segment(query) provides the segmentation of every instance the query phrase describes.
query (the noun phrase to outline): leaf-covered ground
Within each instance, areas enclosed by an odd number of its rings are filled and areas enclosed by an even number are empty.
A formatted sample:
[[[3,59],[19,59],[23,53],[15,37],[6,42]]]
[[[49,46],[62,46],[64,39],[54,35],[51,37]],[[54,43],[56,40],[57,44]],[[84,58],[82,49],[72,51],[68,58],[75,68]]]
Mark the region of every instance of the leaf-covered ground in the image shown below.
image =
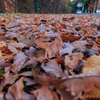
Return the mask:
[[[100,55],[99,57],[100,51],[100,16],[90,15],[49,15],[19,14],[0,14],[0,100],[80,100],[78,99],[84,100],[100,98]]]

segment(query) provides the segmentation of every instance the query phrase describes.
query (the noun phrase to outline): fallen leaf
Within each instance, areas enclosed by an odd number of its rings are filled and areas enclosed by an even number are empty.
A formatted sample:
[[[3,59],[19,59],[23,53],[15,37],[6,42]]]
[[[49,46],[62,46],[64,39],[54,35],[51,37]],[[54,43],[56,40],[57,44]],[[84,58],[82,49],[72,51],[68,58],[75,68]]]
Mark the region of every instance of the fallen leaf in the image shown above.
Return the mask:
[[[72,96],[70,92],[68,92],[63,89],[60,89],[56,91],[61,95],[62,99],[63,100],[67,100],[65,99],[70,100],[74,100],[74,96]]]
[[[35,96],[36,95],[25,93],[27,92],[22,91],[22,95],[21,100],[37,100]],[[11,100],[11,99],[10,98],[10,100]]]
[[[91,49],[95,54],[99,55],[100,49],[99,47],[94,44]]]
[[[7,26],[6,24],[6,28],[11,28],[15,27],[19,25],[18,22],[10,22]]]
[[[90,56],[92,57],[88,58],[83,69],[83,73],[89,73],[93,72],[100,71],[100,67],[99,69],[100,65],[100,56],[99,56],[93,55],[95,56]]]
[[[6,99],[10,100],[14,100],[14,99],[17,100],[21,100],[22,96],[22,91],[24,87],[23,82],[24,77],[21,77],[20,79],[11,86],[10,86],[6,95]],[[12,98],[13,98],[13,99],[12,99]]]
[[[75,36],[70,34],[68,35],[62,35],[61,37],[63,41],[64,42],[68,42],[68,41],[72,42],[80,39],[82,37],[78,36]]]
[[[29,54],[29,57],[35,55],[37,51],[34,47],[30,47],[29,52],[28,56]]]
[[[49,46],[46,42],[36,42],[36,45],[40,48],[47,50],[49,50],[50,47]]]
[[[9,45],[8,44],[8,48],[11,52],[16,53],[18,53],[17,49],[13,46]]]
[[[23,80],[27,82],[26,85],[33,85],[37,84],[35,81],[35,80],[28,78],[26,78]]]
[[[3,68],[8,67],[12,65],[11,63],[8,63],[4,60],[0,60],[0,69]]]
[[[47,59],[46,52],[45,50],[38,50],[37,53],[37,57],[36,61],[42,62],[44,59]]]
[[[64,54],[70,54],[71,55],[73,50],[76,48],[72,45],[70,44],[68,44],[65,46],[67,47],[62,50],[60,50],[60,56]]]
[[[37,100],[48,100],[49,97],[49,100],[59,100],[58,95],[52,90],[48,88],[50,87],[46,86],[42,86],[40,89],[33,91],[30,92],[33,93],[37,98]]]
[[[87,41],[76,41],[71,44],[75,47],[75,49],[79,50],[83,50],[86,49],[86,45],[88,44]]]
[[[32,71],[28,72],[22,72],[24,73],[14,75],[13,77],[17,77],[24,76],[28,76],[32,77],[33,75],[32,76]]]
[[[4,92],[0,92],[0,100],[4,100]]]
[[[7,42],[7,38],[3,36],[0,36],[0,43],[2,41]]]
[[[27,59],[27,57],[24,53],[20,53],[16,55],[14,59],[14,63],[11,65],[13,66],[12,70],[13,72],[17,73],[22,69],[24,64]]]
[[[77,97],[80,95],[80,96],[79,99],[82,95],[82,93],[81,96],[80,93],[84,92],[86,94],[84,95],[83,93],[83,99],[84,98],[86,99],[87,98],[99,98],[100,94],[100,92],[97,90],[100,90],[99,88],[100,86],[99,84],[100,80],[99,76],[100,77],[99,75],[95,75],[91,74],[92,75],[81,74],[83,75],[79,74],[81,75],[71,76],[70,75],[69,79],[65,79],[67,80],[61,82],[57,84],[53,84],[53,86],[54,86],[58,89],[65,89],[66,87],[66,90],[70,92],[70,90],[72,95]],[[94,91],[97,93],[99,94],[93,94],[95,93],[94,92]],[[90,95],[89,95],[90,93],[95,95]],[[80,89],[79,87],[80,85]],[[86,98],[85,97],[85,96],[87,97]]]
[[[64,49],[62,48],[63,46],[62,40],[60,36],[57,36],[56,40],[55,38],[55,42],[54,40],[50,46],[49,50],[47,50],[49,57],[50,58],[54,57],[58,57],[60,52],[60,50]]]
[[[39,71],[37,71],[34,69],[32,69],[32,73],[35,81],[39,84],[44,85],[51,85],[55,83],[58,83],[62,81],[62,79],[58,79],[55,77],[51,78],[51,77],[44,73],[39,74],[38,75]]]
[[[14,47],[22,49],[23,48],[28,45],[24,44],[25,43],[10,43],[7,45],[10,45]]]
[[[0,26],[5,26],[6,24],[7,23],[4,22],[0,23]]]
[[[59,78],[63,77],[63,73],[61,67],[62,66],[59,66],[57,62],[54,60],[53,60],[49,61],[49,62],[45,64],[46,63],[42,63],[41,67],[45,70],[45,72],[52,75],[53,77],[53,75],[57,77],[58,78]]]
[[[36,39],[37,42],[46,42],[51,40],[49,36],[41,36],[41,37]]]
[[[0,91],[2,91],[4,87],[8,85],[9,83],[10,85],[14,83],[17,78],[16,76],[15,78],[11,76],[13,75],[9,72],[11,71],[9,69],[3,76],[5,77],[1,80],[0,87]]]

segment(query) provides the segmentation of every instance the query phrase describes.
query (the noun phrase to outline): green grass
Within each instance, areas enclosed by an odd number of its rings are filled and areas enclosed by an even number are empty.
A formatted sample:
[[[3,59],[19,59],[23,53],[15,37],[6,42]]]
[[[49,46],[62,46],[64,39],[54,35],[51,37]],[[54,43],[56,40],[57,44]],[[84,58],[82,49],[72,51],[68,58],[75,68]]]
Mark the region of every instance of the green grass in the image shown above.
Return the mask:
[[[12,21],[9,17],[8,21]]]
[[[36,69],[40,66],[37,65],[35,65],[35,69]]]
[[[0,70],[0,75],[1,75],[5,74],[4,69],[5,68],[1,69]]]
[[[4,16],[3,12],[2,14],[1,12],[0,16]]]
[[[24,88],[26,91],[26,87],[27,81],[23,81]]]

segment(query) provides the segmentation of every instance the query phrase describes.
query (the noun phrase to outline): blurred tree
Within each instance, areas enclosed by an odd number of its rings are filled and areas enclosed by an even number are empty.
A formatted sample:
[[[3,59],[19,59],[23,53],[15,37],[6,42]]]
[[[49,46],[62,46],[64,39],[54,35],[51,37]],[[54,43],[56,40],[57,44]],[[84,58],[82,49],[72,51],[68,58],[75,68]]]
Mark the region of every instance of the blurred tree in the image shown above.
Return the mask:
[[[0,0],[0,10],[2,13],[6,11],[5,9],[4,0]]]
[[[93,1],[94,1],[96,0],[72,0],[74,1],[68,0],[0,0],[1,1],[5,1],[6,9],[8,12],[13,12],[28,13],[55,13],[53,14],[58,13],[75,13],[77,9],[77,4],[79,1],[83,3],[84,3],[85,8],[84,10],[88,9],[89,6],[89,8],[92,12],[93,4],[92,5]],[[90,2],[92,1],[92,3]]]

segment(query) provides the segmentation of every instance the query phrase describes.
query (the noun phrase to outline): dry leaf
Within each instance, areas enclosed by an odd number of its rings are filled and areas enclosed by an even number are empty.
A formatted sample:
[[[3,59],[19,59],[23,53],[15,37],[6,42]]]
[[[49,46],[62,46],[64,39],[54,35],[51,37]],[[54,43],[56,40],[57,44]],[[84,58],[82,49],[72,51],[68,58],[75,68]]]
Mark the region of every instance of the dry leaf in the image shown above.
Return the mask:
[[[54,40],[50,46],[49,50],[47,51],[49,56],[49,58],[56,57],[60,56],[59,55],[60,50],[64,49],[62,47],[63,45],[62,40],[60,36],[57,36],[56,40],[55,38],[55,42]]]
[[[25,93],[27,92],[22,91],[22,96],[21,100],[37,100],[35,96],[36,95]],[[10,98],[10,100],[11,100],[11,99]]]
[[[0,60],[0,69],[3,68],[8,67],[12,65],[11,63],[8,63],[4,60]]]
[[[27,82],[26,85],[33,85],[37,84],[35,81],[35,80],[28,78],[26,78],[23,80]]]
[[[87,41],[76,41],[71,44],[75,47],[75,49],[79,50],[83,50],[86,49],[86,46],[84,46],[88,44]]]
[[[1,80],[0,87],[0,91],[2,91],[4,87],[6,87],[9,83],[10,85],[14,83],[17,78],[16,76],[15,78],[11,76],[13,75],[9,72],[11,71],[9,69],[3,76],[5,77]]]
[[[63,76],[63,72],[62,71],[61,66],[59,66],[57,62],[54,60],[53,60],[49,61],[49,62],[45,64],[46,63],[42,63],[41,67],[45,70],[45,72],[53,76],[53,75],[57,77],[57,78],[61,78]]]
[[[11,43],[7,44],[10,45],[14,47],[22,49],[23,48],[27,46],[26,44],[22,43]]]
[[[97,76],[92,74],[93,75],[89,75],[83,74],[82,75],[72,76],[68,78],[70,79],[66,79],[66,80],[61,82],[57,84],[52,84],[58,89],[65,89],[65,87],[67,91],[71,91],[71,94],[74,96],[78,97],[80,95],[80,97],[83,96],[79,94],[82,92],[84,92],[85,94],[85,96],[83,95],[85,99],[86,94],[90,97],[89,98],[95,97],[93,98],[99,98],[100,94],[99,95],[97,94],[92,95],[88,95],[89,93],[92,94],[94,93],[93,91],[97,92],[96,93],[100,93],[100,92],[97,91],[100,90],[99,87],[100,89],[100,83],[99,85],[100,80],[100,76],[98,74]]]
[[[20,53],[16,55],[14,59],[14,62],[12,66],[13,66],[12,71],[16,73],[17,73],[22,69],[24,64],[27,59],[27,57],[24,53]]]
[[[69,44],[65,46],[67,47],[62,50],[60,50],[60,56],[64,54],[70,54],[71,55],[73,50],[76,48],[70,44]]]
[[[50,87],[46,86],[42,86],[40,89],[33,91],[30,92],[35,94],[34,95],[37,97],[37,100],[48,100],[49,97],[49,100],[59,100],[58,95],[52,90],[48,88]]]
[[[21,100],[22,96],[22,91],[24,87],[23,82],[24,77],[21,78],[15,83],[11,86],[10,86],[6,95],[6,99],[10,100]],[[12,98],[13,98],[14,99],[12,99]]]
[[[7,38],[3,36],[0,36],[0,43],[2,41],[7,42]]]
[[[67,100],[65,99],[70,100],[74,100],[74,96],[72,96],[70,92],[68,92],[63,89],[60,89],[56,91],[61,95],[62,99],[63,100]]]
[[[85,67],[83,69],[83,73],[89,73],[93,72],[100,71],[100,56],[93,55],[95,56],[92,56],[88,59],[87,60],[85,64]]]
[[[68,35],[62,35],[61,37],[63,41],[64,42],[68,42],[68,41],[72,42],[80,39],[82,37],[78,36],[75,36],[70,34]]]
[[[0,100],[4,100],[4,92],[0,92]]]

